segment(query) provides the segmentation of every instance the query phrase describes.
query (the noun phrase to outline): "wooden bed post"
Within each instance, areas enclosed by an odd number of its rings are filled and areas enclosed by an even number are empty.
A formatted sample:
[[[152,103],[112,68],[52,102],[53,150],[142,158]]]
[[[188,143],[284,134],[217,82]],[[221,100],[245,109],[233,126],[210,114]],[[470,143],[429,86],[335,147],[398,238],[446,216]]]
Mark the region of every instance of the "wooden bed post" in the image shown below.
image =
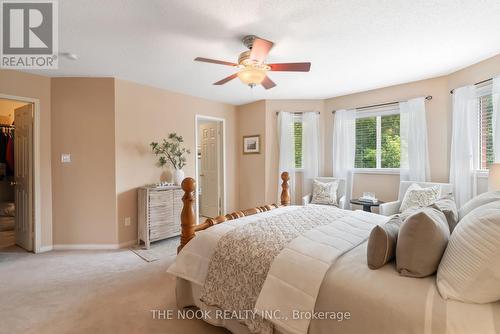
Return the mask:
[[[288,172],[284,172],[281,174],[282,184],[281,201],[281,205],[286,206],[290,205],[290,195],[288,182],[290,178]]]
[[[177,253],[194,237],[196,232],[202,231],[214,225],[228,221],[279,208],[279,205],[275,204],[266,205],[245,210],[236,211],[225,215],[207,219],[202,223],[196,226],[196,218],[193,206],[195,199],[193,194],[196,188],[196,181],[192,178],[188,177],[183,180],[181,186],[185,196],[182,197],[183,205],[181,213],[181,236],[180,244],[177,249]],[[282,182],[281,203],[282,206],[290,205],[290,195],[288,182],[290,178],[288,172],[283,172],[281,175]]]
[[[193,208],[194,198],[193,193],[197,184],[193,178],[188,177],[183,180],[181,184],[182,190],[184,191],[184,195],[182,198],[183,203],[183,207],[181,213],[181,241],[178,247],[177,252],[179,252],[195,235],[195,230],[196,220],[195,213]]]

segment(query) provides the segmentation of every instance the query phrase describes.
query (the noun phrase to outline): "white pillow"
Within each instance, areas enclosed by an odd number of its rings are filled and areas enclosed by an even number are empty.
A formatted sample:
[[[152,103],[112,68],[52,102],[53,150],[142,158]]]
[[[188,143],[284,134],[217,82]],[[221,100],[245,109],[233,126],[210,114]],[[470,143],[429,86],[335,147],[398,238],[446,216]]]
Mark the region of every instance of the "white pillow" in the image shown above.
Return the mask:
[[[466,203],[459,209],[458,214],[459,220],[463,218],[470,212],[476,208],[491,202],[500,200],[500,191],[492,191],[490,192],[483,193],[473,198]]]
[[[338,182],[337,180],[332,182],[325,183],[315,180],[313,182],[313,192],[312,197],[311,204],[320,204],[333,205],[337,205],[337,196]]]
[[[429,206],[433,203],[439,198],[440,192],[440,187],[436,185],[431,187],[422,188],[419,184],[413,183],[409,187],[406,192],[404,198],[400,207],[400,212],[403,212],[409,209]]]
[[[449,243],[439,266],[437,276],[437,286],[442,298],[472,303],[488,303],[500,300],[500,201],[495,201],[484,205],[475,209],[466,215],[458,224],[451,235]]]

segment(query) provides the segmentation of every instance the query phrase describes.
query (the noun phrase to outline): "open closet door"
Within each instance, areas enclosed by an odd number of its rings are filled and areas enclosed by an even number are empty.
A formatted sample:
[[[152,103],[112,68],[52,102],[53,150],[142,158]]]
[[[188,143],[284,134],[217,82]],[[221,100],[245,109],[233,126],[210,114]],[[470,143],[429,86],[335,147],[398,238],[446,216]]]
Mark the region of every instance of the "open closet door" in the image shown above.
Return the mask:
[[[33,152],[33,105],[30,104],[25,106],[15,109],[15,126],[14,149],[15,205],[16,205],[15,224],[15,232],[16,244],[29,251],[33,251],[33,170],[32,166]]]

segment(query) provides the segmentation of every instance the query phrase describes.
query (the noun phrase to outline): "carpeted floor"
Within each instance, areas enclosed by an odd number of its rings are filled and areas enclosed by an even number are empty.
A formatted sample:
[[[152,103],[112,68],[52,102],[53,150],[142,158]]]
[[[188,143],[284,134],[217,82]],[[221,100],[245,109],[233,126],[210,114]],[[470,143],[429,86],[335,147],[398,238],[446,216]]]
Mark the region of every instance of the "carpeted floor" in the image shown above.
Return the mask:
[[[164,272],[175,257],[168,255],[157,261],[148,263],[129,250],[105,251],[54,251],[37,255],[25,252],[18,248],[10,248],[6,250],[0,250],[0,333],[182,333],[229,333],[225,330],[207,324],[200,320],[154,320],[150,310],[177,310],[175,299],[175,278]]]

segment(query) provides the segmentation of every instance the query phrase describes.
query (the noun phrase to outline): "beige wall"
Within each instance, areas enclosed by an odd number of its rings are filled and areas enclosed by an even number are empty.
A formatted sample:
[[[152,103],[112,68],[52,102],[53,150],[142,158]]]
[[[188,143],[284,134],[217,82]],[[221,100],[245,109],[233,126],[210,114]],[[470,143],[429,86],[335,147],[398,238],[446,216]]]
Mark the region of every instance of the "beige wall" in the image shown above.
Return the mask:
[[[236,107],[239,113],[238,122],[244,131],[238,133],[264,132],[265,149],[263,151],[264,156],[242,160],[252,164],[247,168],[241,170],[242,187],[239,193],[245,208],[261,204],[264,197],[266,203],[275,202],[277,197],[278,171],[278,140],[276,130],[276,111],[305,111],[316,110],[320,111],[322,138],[321,175],[332,176],[332,136],[334,117],[332,111],[395,101],[401,101],[420,96],[432,95],[434,99],[426,102],[431,180],[435,182],[449,182],[449,160],[451,140],[451,122],[452,104],[451,89],[500,75],[500,54],[489,59],[446,76],[394,86],[323,100],[267,100]],[[353,197],[360,196],[363,191],[374,191],[380,199],[387,201],[396,199],[399,185],[399,174],[354,174]],[[265,178],[265,185],[255,184],[245,190],[245,186],[249,183],[248,178]],[[301,195],[301,174],[297,173],[296,195]],[[263,126],[262,115],[263,103],[265,104],[266,115]]]
[[[156,160],[150,150],[149,143],[164,138],[171,132],[176,132],[184,137],[186,147],[192,149],[185,170],[186,176],[195,177],[195,130],[195,114],[217,117],[225,119],[226,133],[226,153],[227,211],[231,212],[239,208],[238,199],[238,154],[240,147],[240,142],[237,137],[237,127],[235,110],[234,106],[222,103],[214,102],[126,81],[116,80],[115,92],[116,98],[116,190],[118,213],[118,229],[120,242],[125,242],[137,239],[137,193],[136,188],[144,185],[159,182],[161,178],[170,181],[170,175],[166,170],[162,170],[155,165]],[[131,217],[132,224],[128,227],[124,226],[124,217]]]
[[[52,185],[51,162],[51,83],[50,78],[26,73],[6,70],[0,70],[0,94],[3,94],[34,99],[38,99],[40,103],[40,157],[41,213],[41,243],[42,247],[52,245]]]
[[[114,89],[114,78],[52,78],[52,169],[53,191],[53,233],[55,245],[76,244],[116,244],[118,240],[116,223],[115,168],[115,145],[114,112],[115,108]],[[71,163],[61,163],[61,153],[71,153]]]
[[[471,84],[491,78],[500,75],[500,54],[473,65],[464,68],[458,71],[453,73],[448,76],[448,90]],[[449,94],[451,104],[451,93],[450,96]]]
[[[239,127],[238,134],[241,141],[244,135],[261,135],[261,154],[244,155],[240,150],[240,163],[241,175],[247,175],[240,179],[240,201],[241,209],[278,202],[278,188],[281,181],[278,174],[279,164],[279,146],[277,132],[277,117],[276,112],[283,111],[320,111],[323,118],[324,100],[264,100],[238,106],[237,110]],[[299,171],[296,176],[296,201],[300,202],[302,176]]]
[[[185,137],[187,146],[193,149],[186,168],[186,176],[194,176],[194,151],[195,114],[220,117],[226,119],[227,191],[227,211],[275,202],[277,197],[278,142],[276,132],[276,111],[320,111],[322,128],[322,175],[331,175],[333,110],[407,99],[418,96],[432,95],[433,99],[427,103],[427,112],[431,175],[433,181],[446,182],[448,178],[452,107],[450,89],[500,75],[500,55],[446,76],[324,100],[267,100],[236,107],[133,83],[109,78],[51,78],[12,71],[0,71],[0,93],[38,99],[40,103],[41,153],[41,166],[42,246],[51,246],[53,239],[55,244],[114,244],[136,239],[136,187],[168,178],[168,174],[158,169],[148,146],[149,142],[165,137],[169,132],[177,132]],[[375,191],[382,200],[396,199],[399,180],[398,175],[355,174],[354,197],[365,191]],[[261,155],[242,155],[242,135],[261,135]],[[60,153],[72,153],[72,164],[60,164]],[[124,227],[124,217],[132,217],[132,226]],[[300,174],[296,189],[300,194]]]
[[[449,178],[452,110],[452,96],[449,91],[454,88],[484,80],[500,74],[500,54],[489,59],[446,76],[354,94],[330,99],[325,101],[327,111],[395,101],[400,101],[419,96],[432,95],[434,99],[426,102],[430,166],[431,172],[431,180],[435,182],[448,182]],[[381,200],[393,200],[397,198],[399,175],[361,174],[356,174],[354,178],[353,191],[353,197],[361,195],[363,191],[375,191]],[[325,151],[325,173],[331,175],[332,148],[330,142]],[[331,138],[333,126],[333,115],[328,111],[327,114],[330,118],[327,122],[327,138]]]
[[[238,153],[240,174],[239,183],[239,209],[243,209],[268,204],[265,197],[266,193],[265,158],[267,154],[266,149],[266,124],[265,101],[258,101],[249,104],[238,106],[236,111],[237,115],[237,134],[236,144]],[[243,136],[252,136],[255,135],[260,135],[260,154],[243,154]]]

